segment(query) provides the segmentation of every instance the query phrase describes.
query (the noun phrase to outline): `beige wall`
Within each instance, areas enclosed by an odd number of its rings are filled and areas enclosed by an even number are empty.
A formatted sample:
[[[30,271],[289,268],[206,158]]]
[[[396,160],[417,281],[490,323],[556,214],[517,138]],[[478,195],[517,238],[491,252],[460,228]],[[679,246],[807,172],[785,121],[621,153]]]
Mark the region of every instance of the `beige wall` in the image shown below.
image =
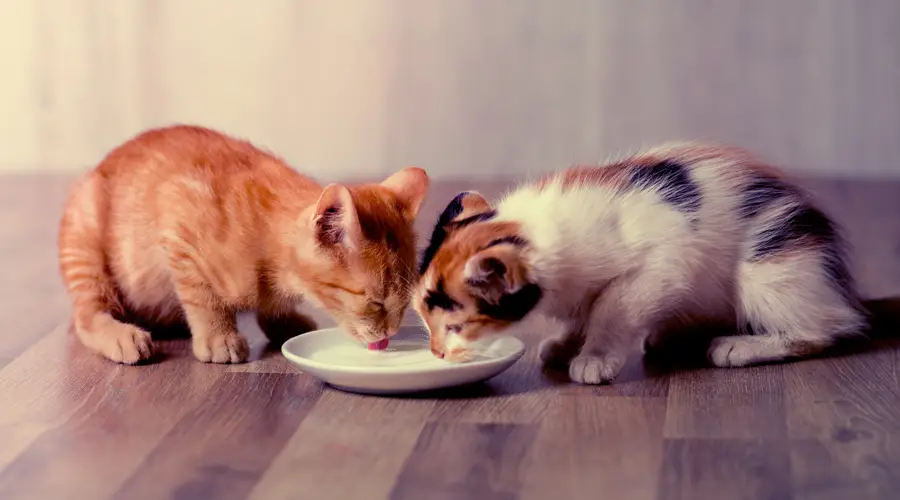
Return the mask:
[[[294,166],[322,177],[380,175],[409,163],[426,167],[436,176],[450,177],[532,173],[572,163],[599,160],[614,152],[667,139],[698,138],[739,143],[796,168],[861,176],[900,175],[900,0],[264,0],[256,1],[174,0],[8,0],[0,2],[0,169],[82,169],[96,162],[106,150],[143,128],[179,121],[201,123],[245,136],[284,155]]]

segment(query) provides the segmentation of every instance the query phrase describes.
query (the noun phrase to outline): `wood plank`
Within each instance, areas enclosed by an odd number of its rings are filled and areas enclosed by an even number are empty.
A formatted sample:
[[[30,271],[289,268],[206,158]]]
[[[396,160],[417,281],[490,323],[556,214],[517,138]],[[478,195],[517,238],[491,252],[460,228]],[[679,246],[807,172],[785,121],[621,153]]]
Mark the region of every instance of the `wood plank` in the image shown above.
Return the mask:
[[[525,484],[520,500],[539,500],[549,498],[596,498],[600,491],[603,498],[656,499],[662,452],[662,432],[665,419],[666,398],[655,398],[577,395],[553,397],[552,410],[543,421],[534,443],[529,452],[523,476]]]
[[[57,271],[55,235],[43,234],[37,236],[9,237],[6,230],[0,230],[0,238],[18,247],[0,252],[0,261],[4,261],[3,278],[0,282],[0,297],[4,297],[0,305],[0,358],[12,358],[20,354],[46,334],[67,320],[70,308]],[[34,220],[35,225],[44,229],[49,225],[49,221]]]
[[[0,358],[14,358],[36,343],[48,332],[67,320],[70,308],[58,270],[57,229],[68,189],[76,174],[48,175],[0,175],[0,256],[3,278],[0,282],[0,340]]]
[[[198,363],[191,356],[187,342],[163,342],[158,345],[166,361],[146,366],[121,366],[107,361],[105,369],[113,375],[88,394],[84,402],[64,424],[44,433],[0,474],[0,498],[107,498],[117,490],[135,471],[143,460],[159,442],[223,374],[225,367]],[[103,481],[84,481],[86,477],[103,478]],[[90,450],[90,460],[84,460],[86,450]]]
[[[900,441],[896,434],[890,434],[883,443],[873,443],[864,438],[863,442],[855,441],[856,437],[846,436],[847,441],[807,439],[791,440],[790,449],[794,496],[795,500],[891,500],[896,498],[900,480],[897,457]]]
[[[782,364],[736,369],[704,369],[678,373],[670,381],[665,429],[665,438],[749,438],[782,437],[786,434],[783,392]]]
[[[645,359],[637,353],[629,359],[622,371],[612,383],[594,387],[593,392],[600,396],[623,396],[645,398],[661,397],[667,398],[669,390],[669,376],[659,365],[655,364],[653,360]]]
[[[785,442],[772,440],[700,439],[671,439],[665,441],[664,462],[659,489],[659,500],[731,499],[738,500],[786,500],[791,498],[790,463]]]
[[[896,347],[855,354],[851,357],[835,357],[796,365],[794,370],[785,372],[788,432],[793,441],[791,455],[794,471],[794,486],[797,498],[840,498],[841,493],[857,498],[894,498],[900,486],[900,361]]]
[[[63,325],[55,329],[0,370],[0,444],[0,472],[44,432],[66,422],[81,406],[92,393],[100,391],[106,382],[115,375],[114,365],[105,360],[86,351],[68,331],[68,325]]]
[[[461,499],[514,500],[523,484],[521,465],[538,429],[534,425],[454,423],[434,422],[425,426],[390,496],[392,500],[418,500],[424,498],[440,500]]]
[[[276,458],[250,495],[250,499],[267,500],[302,498],[324,498],[337,500],[376,499],[388,498],[394,484],[416,443],[427,417],[434,405],[433,401],[410,399],[376,398],[345,393],[334,390],[326,390],[316,405]]]
[[[307,376],[281,374],[225,373],[194,407],[168,432],[130,478],[113,496],[122,499],[192,498],[241,499],[245,498],[314,405],[321,391],[320,385]]]

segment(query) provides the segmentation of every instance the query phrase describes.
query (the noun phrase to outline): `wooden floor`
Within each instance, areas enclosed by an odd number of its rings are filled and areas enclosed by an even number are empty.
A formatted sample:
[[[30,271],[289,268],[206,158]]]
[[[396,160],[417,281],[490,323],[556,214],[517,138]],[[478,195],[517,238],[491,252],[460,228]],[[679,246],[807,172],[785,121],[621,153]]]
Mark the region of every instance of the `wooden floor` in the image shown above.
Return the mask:
[[[238,366],[214,366],[193,361],[185,340],[163,342],[164,360],[141,368],[115,365],[85,351],[66,331],[68,306],[58,278],[55,257],[55,226],[69,177],[0,177],[0,462],[0,499],[198,498],[313,499],[751,499],[894,499],[900,490],[900,350],[894,340],[881,340],[871,347],[823,359],[747,369],[671,368],[634,361],[614,385],[581,388],[541,373],[532,348],[512,369],[482,386],[408,398],[367,397],[337,392],[295,369],[266,345],[247,317],[241,320],[253,340],[253,362]],[[898,332],[895,301],[900,294],[900,183],[810,181],[810,185],[848,230],[856,246],[857,268],[867,295],[889,298],[878,335],[889,337]],[[423,227],[428,227],[444,203],[463,185],[438,185],[424,210]],[[501,191],[498,186],[475,186],[490,194]],[[533,348],[537,334],[523,339]]]

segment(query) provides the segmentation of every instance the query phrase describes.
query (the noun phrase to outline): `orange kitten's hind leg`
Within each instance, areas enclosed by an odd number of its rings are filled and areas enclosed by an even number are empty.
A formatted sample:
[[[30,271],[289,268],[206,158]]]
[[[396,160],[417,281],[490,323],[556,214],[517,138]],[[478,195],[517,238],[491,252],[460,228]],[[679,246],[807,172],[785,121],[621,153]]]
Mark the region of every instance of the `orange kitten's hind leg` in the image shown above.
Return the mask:
[[[101,236],[102,231],[101,208],[104,204],[98,178],[88,177],[74,188],[61,223],[59,235],[59,255],[62,278],[73,304],[73,319],[75,332],[85,346],[116,362],[134,364],[149,359],[153,353],[153,343],[149,333],[135,326],[116,320],[112,314],[120,308],[116,287],[107,269]]]
[[[92,312],[88,310],[79,311],[76,305],[74,326],[76,334],[85,346],[103,355],[113,361],[126,364],[135,364],[150,359],[153,354],[153,344],[150,334],[146,331],[132,325],[118,321],[109,314],[104,312]]]

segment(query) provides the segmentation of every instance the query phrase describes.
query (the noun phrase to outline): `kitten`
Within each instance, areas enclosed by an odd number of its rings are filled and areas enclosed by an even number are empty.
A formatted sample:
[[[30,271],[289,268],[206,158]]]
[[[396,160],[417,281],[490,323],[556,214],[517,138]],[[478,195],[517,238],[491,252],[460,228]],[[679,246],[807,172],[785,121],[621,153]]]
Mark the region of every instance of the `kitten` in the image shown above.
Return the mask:
[[[813,355],[843,336],[861,333],[866,323],[847,265],[842,241],[834,223],[810,202],[804,193],[775,170],[740,149],[690,144],[667,144],[605,166],[572,168],[516,190],[493,207],[476,192],[462,192],[449,204],[440,217],[422,261],[413,305],[430,330],[432,353],[455,362],[470,359],[490,336],[520,323],[534,311],[565,323],[566,334],[543,341],[539,354],[544,364],[567,366],[571,380],[591,385],[606,382],[617,376],[631,351],[658,342],[665,325],[675,322],[690,325],[701,319],[723,320],[742,329],[712,342],[707,355],[714,366],[734,367]]]
[[[202,127],[174,126],[144,132],[115,149],[72,188],[59,229],[60,268],[74,308],[74,329],[83,344],[112,360],[133,365],[152,356],[153,346],[148,328],[179,326],[190,329],[195,357],[203,362],[240,363],[248,358],[248,344],[236,329],[236,311],[256,310],[261,328],[272,341],[279,342],[314,327],[295,308],[305,298],[327,310],[345,330],[363,342],[376,342],[394,335],[401,321],[415,276],[415,237],[412,225],[430,180],[422,169],[407,167],[380,183],[348,187],[335,183],[324,188],[288,167],[282,160],[245,142]]]

